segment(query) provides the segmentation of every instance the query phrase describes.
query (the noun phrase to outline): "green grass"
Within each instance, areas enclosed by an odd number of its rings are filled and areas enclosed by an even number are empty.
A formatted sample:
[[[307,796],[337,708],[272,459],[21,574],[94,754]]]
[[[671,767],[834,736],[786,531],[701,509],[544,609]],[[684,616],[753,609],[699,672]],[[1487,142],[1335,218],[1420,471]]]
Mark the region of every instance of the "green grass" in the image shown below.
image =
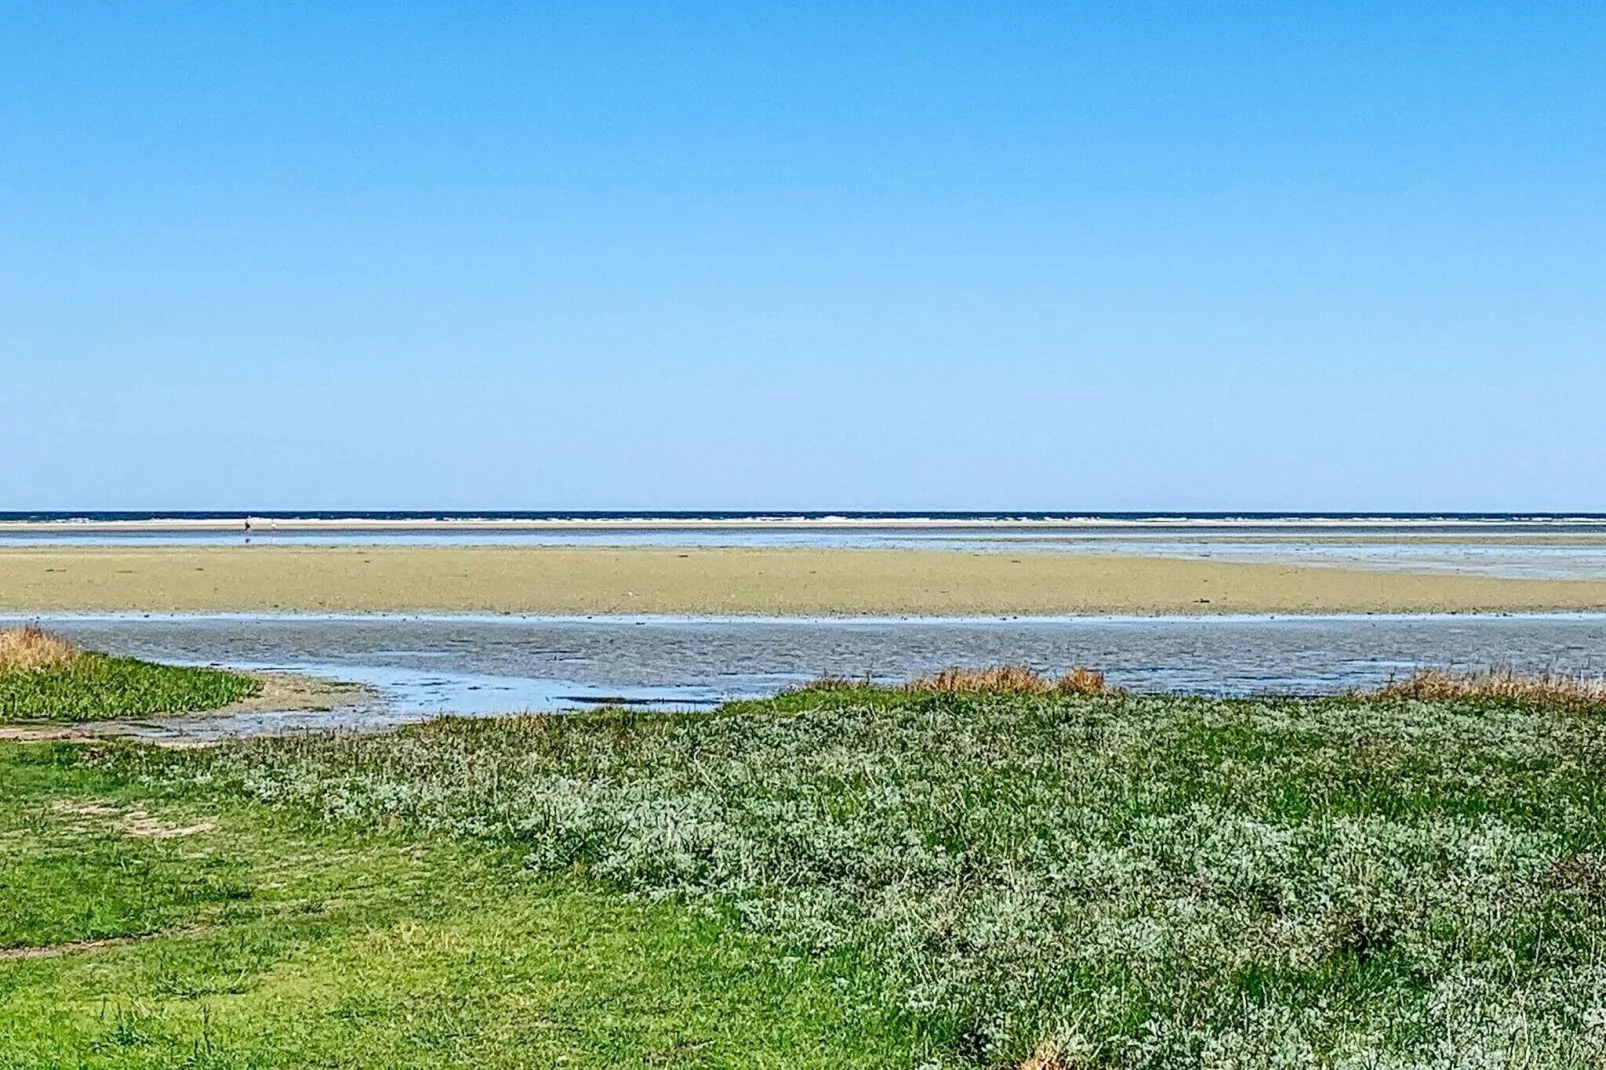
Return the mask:
[[[632,903],[582,881],[531,874],[504,850],[450,838],[331,824],[198,787],[152,791],[87,762],[75,749],[5,743],[0,757],[0,948],[68,948],[55,958],[0,959],[0,1068],[673,1066],[678,1067],[873,1067],[907,1065],[911,1039],[876,1008],[861,1014],[863,979],[778,955],[762,938],[739,936],[673,905]],[[119,939],[126,944],[72,949],[73,941]]]
[[[77,655],[67,666],[45,670],[0,672],[0,723],[37,721],[82,722],[215,709],[258,693],[260,682],[239,674],[212,669],[163,665],[127,658],[88,652]]]
[[[83,939],[105,924],[178,933],[153,942],[0,969],[62,970],[0,1008],[0,1021],[38,1032],[57,1006],[77,1006],[67,1066],[102,1051],[117,1021],[89,1008],[92,997],[139,1010],[138,1029],[175,1031],[193,1045],[203,1027],[244,1065],[281,1065],[374,1045],[389,1065],[587,1064],[885,1065],[1154,1067],[1565,1067],[1606,1065],[1606,732],[1599,713],[1502,702],[1428,702],[1409,699],[1221,701],[1175,697],[939,694],[836,688],[683,716],[630,712],[435,723],[392,735],[292,737],[179,754],[126,746],[77,757],[55,751],[34,799],[59,798],[64,777],[81,777],[174,825],[218,819],[218,832],[103,850],[190,852],[154,881],[132,861],[64,847],[56,885],[26,875],[0,913],[20,918],[19,941]],[[149,966],[104,980],[94,965],[157,956],[168,941],[228,941],[258,925],[278,934],[178,983]],[[538,1050],[485,1001],[530,970],[565,980],[539,1015],[572,1046]],[[600,916],[587,970],[546,933],[573,912]],[[384,992],[432,992],[431,1045],[410,1048],[408,1020]],[[415,967],[396,947],[413,925],[477,935],[419,938],[432,952]],[[90,820],[43,800],[15,828]],[[709,1022],[671,1049],[648,1022]],[[358,990],[389,1008],[366,1017],[334,1011]],[[358,915],[304,905],[351,899],[360,887],[376,898]],[[599,1021],[653,1041],[602,1041]],[[200,849],[230,821],[221,862]],[[329,937],[300,944],[300,925]],[[246,991],[223,990],[244,969]]]

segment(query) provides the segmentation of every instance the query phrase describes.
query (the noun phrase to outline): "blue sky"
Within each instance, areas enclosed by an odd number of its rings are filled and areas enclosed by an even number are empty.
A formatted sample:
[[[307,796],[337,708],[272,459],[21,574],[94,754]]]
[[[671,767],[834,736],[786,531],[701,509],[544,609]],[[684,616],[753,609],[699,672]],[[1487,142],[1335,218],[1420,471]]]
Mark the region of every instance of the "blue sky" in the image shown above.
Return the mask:
[[[8,4],[0,20],[0,509],[230,508],[1606,509],[1606,5],[1436,4],[239,4]]]

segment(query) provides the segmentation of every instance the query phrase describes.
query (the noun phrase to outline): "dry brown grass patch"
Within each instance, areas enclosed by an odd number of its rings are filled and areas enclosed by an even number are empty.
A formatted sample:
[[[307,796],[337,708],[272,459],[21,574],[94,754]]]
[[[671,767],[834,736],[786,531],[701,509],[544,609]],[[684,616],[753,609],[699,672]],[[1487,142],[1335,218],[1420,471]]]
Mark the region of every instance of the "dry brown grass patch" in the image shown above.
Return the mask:
[[[1091,1065],[1091,1058],[1080,1058],[1068,1050],[1065,1045],[1053,1040],[1046,1040],[1040,1043],[1032,1055],[1017,1066],[1017,1070],[1073,1070],[1077,1067]]]
[[[1524,675],[1507,669],[1460,674],[1434,669],[1420,670],[1407,680],[1388,683],[1375,694],[1383,697],[1415,699],[1429,701],[1480,700],[1512,702],[1550,706],[1606,706],[1606,679],[1546,673]]]
[[[78,657],[78,652],[70,643],[33,625],[0,630],[0,672],[28,672],[64,668]]]
[[[970,693],[989,692],[1023,694],[1041,694],[1054,693],[1087,695],[1106,694],[1112,691],[1101,672],[1084,668],[1075,668],[1054,681],[1025,666],[1006,665],[980,669],[952,668],[912,681],[908,686],[909,690],[954,693]]]

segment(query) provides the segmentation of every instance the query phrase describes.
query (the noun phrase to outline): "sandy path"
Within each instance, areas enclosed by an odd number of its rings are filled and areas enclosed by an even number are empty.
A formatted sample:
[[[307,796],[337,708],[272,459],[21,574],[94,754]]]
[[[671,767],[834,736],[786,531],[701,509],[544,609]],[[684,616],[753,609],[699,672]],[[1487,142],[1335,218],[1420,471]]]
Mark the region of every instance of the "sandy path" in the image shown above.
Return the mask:
[[[812,615],[1355,612],[1443,612],[1606,609],[1606,582],[1516,579],[1109,555],[977,553],[887,550],[458,547],[163,547],[129,548],[0,548],[0,612],[125,611],[472,611],[558,614],[647,613]]]

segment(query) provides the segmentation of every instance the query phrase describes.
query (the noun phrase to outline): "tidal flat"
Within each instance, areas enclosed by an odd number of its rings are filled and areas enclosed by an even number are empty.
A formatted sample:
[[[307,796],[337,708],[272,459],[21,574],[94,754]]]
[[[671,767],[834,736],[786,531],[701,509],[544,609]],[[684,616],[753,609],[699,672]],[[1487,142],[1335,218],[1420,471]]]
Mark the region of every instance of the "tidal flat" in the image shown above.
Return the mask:
[[[1606,579],[1512,579],[1485,575],[1103,554],[758,548],[436,546],[166,546],[138,547],[0,547],[0,611],[18,613],[122,612],[476,612],[569,615],[694,614],[794,616],[1425,613],[1592,611],[1606,609]]]
[[[0,744],[0,949],[0,1067],[585,1065],[1071,1067],[1578,1067],[1606,1060],[1606,739],[1597,705],[1383,697],[1230,700],[1171,696],[955,693],[835,685],[690,715],[626,711],[485,720],[445,719],[386,735],[313,734],[173,752],[131,744]]]
[[[723,701],[767,697],[825,677],[898,683],[950,668],[1017,663],[1051,675],[1079,665],[1099,668],[1117,686],[1139,692],[1245,697],[1268,694],[1331,694],[1374,689],[1428,667],[1464,672],[1499,666],[1527,674],[1606,675],[1606,614],[1253,616],[992,618],[539,617],[489,614],[122,614],[35,617],[47,630],[83,648],[156,662],[233,667],[256,675],[293,674],[305,690],[310,678],[366,684],[333,709],[327,700],[300,714],[285,712],[307,704],[281,700],[264,707],[125,725],[146,738],[192,741],[234,735],[325,728],[376,730],[446,714],[495,716],[622,704],[708,709]]]

